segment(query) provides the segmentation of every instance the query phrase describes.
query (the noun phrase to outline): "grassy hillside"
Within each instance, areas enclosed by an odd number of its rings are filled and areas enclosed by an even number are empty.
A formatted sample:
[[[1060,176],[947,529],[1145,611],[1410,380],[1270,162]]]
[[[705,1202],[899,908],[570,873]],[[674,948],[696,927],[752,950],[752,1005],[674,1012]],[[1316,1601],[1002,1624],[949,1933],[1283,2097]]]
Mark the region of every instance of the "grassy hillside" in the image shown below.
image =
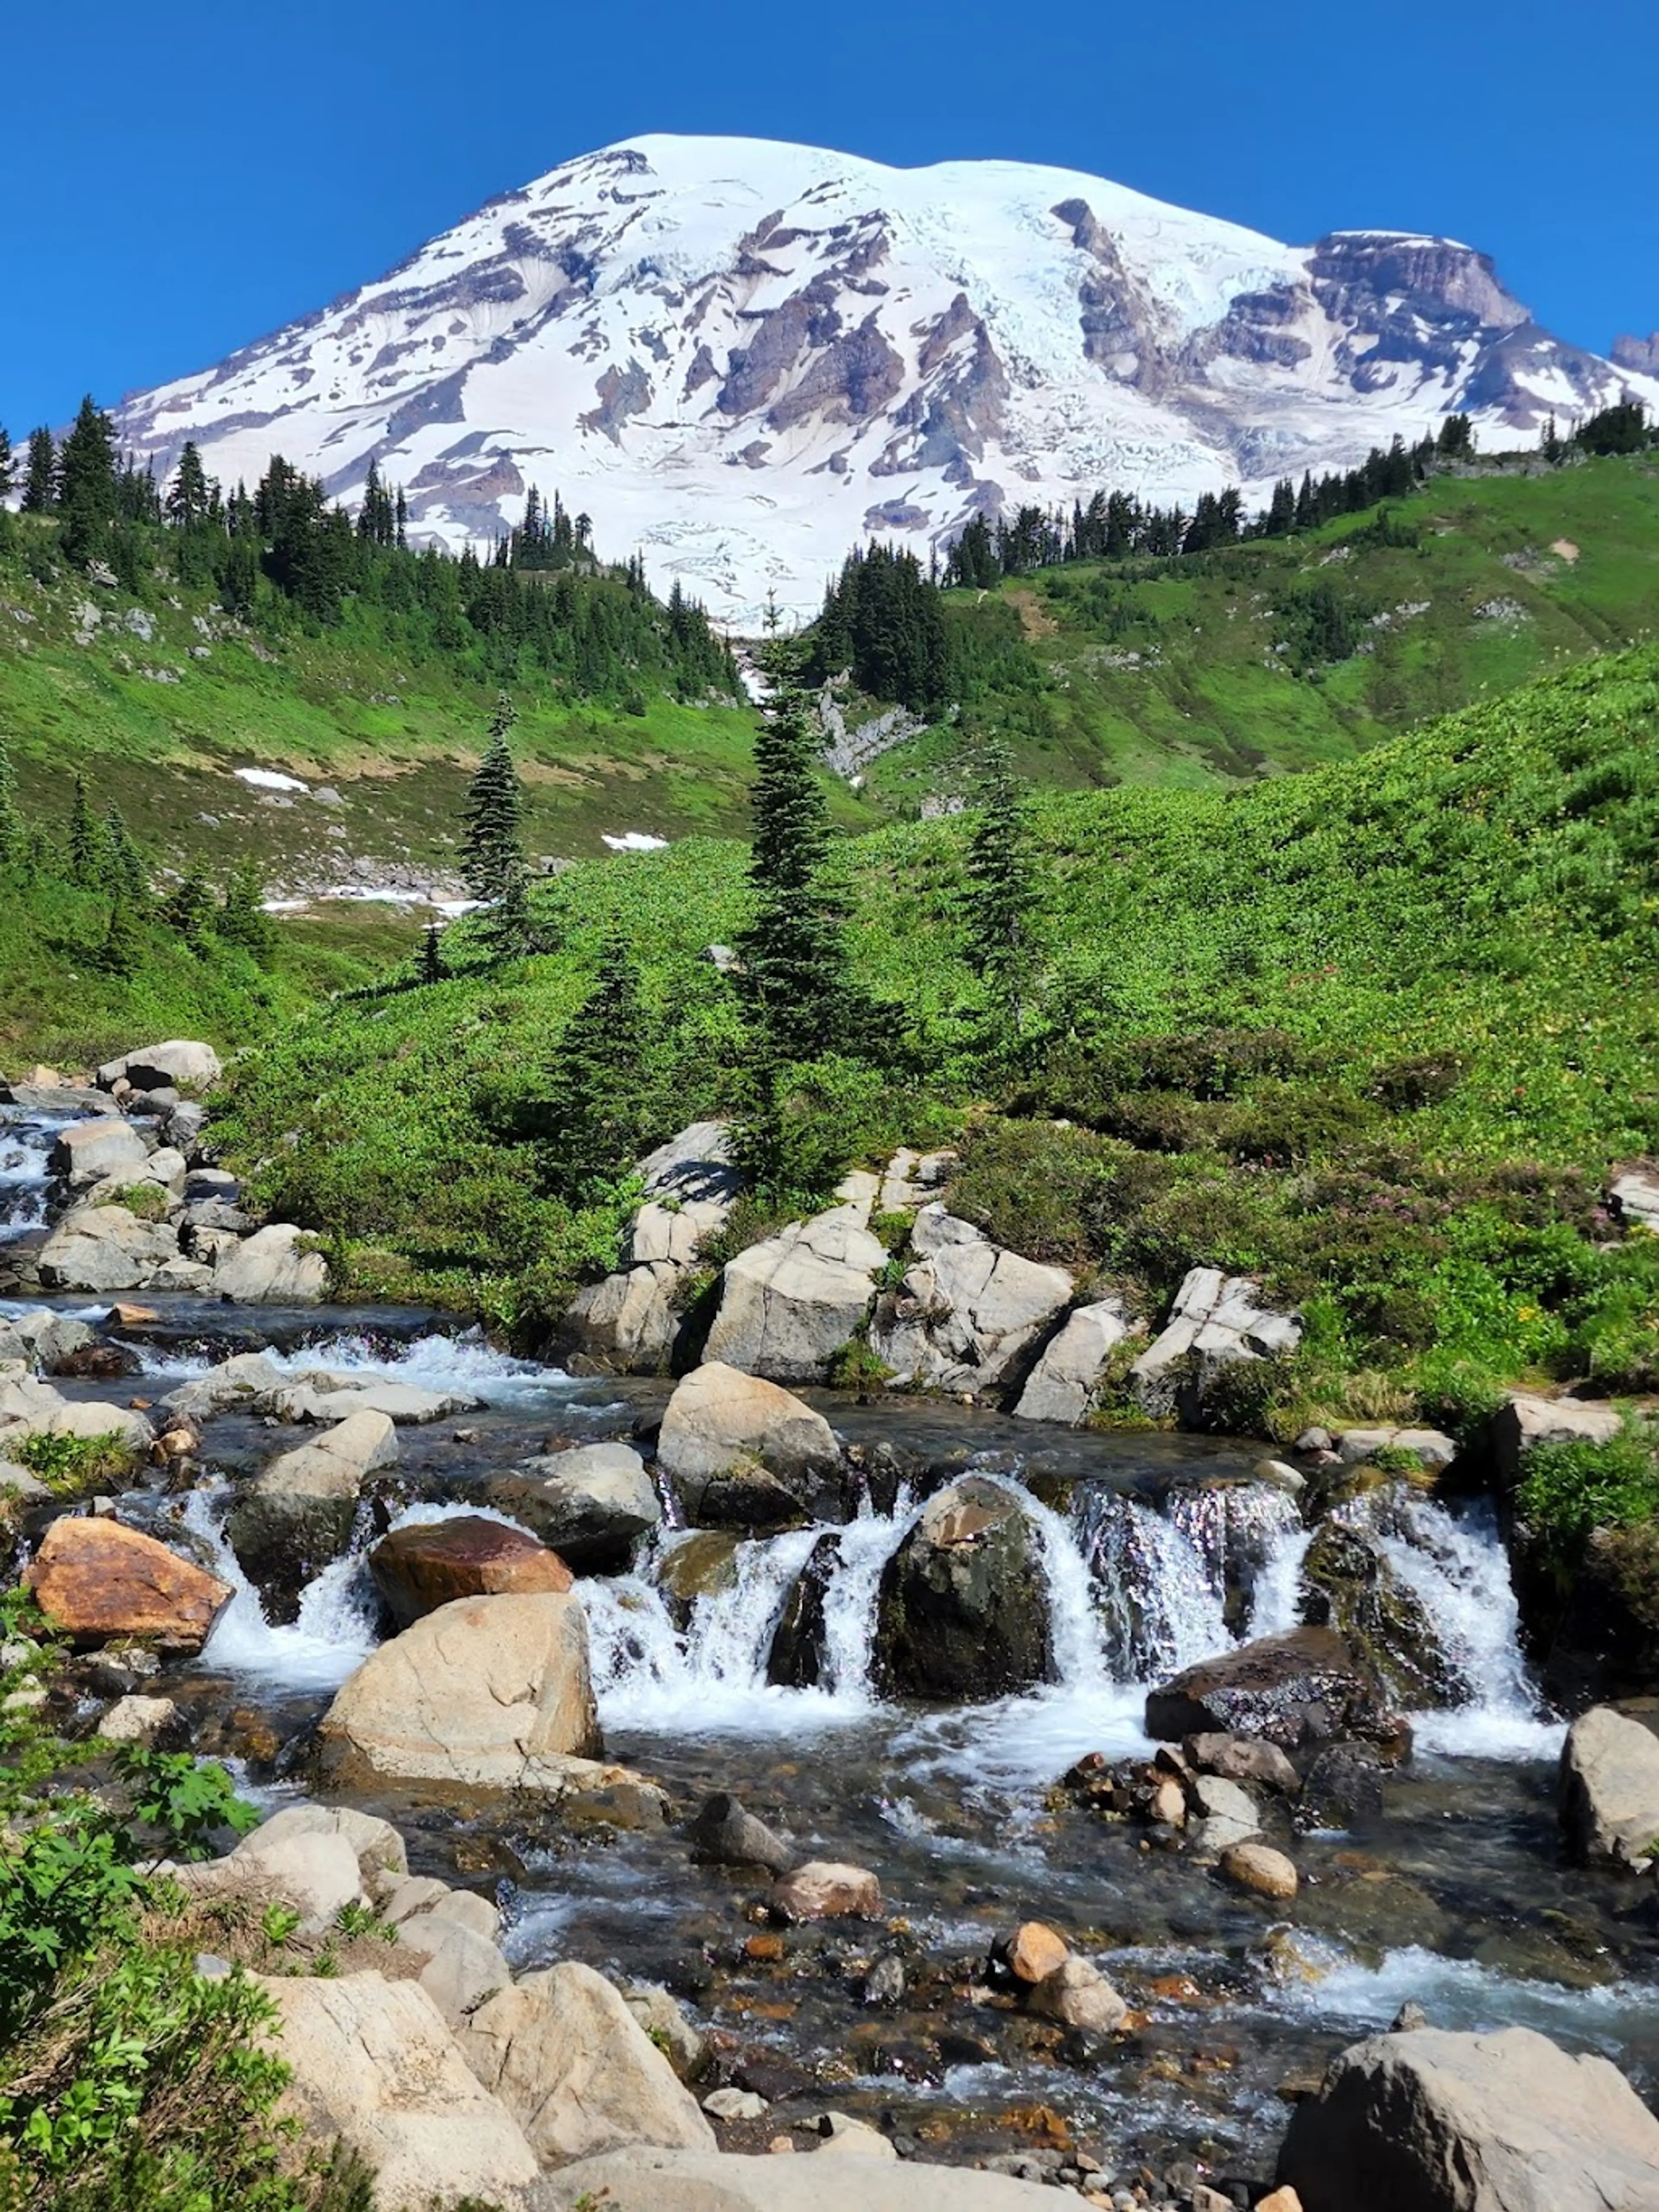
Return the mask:
[[[1437,477],[1408,499],[1291,539],[1260,540],[1178,561],[1083,563],[1038,572],[984,594],[950,592],[946,607],[959,653],[974,672],[968,726],[1002,730],[1028,775],[1061,787],[1152,782],[1194,787],[1347,759],[1391,734],[1522,683],[1565,662],[1651,635],[1659,600],[1659,455],[1583,460],[1554,471]],[[888,753],[869,770],[869,795],[900,812],[961,783],[962,732],[945,726]],[[1331,660],[1308,635],[1313,604],[1335,607],[1353,651]]]
[[[842,1161],[965,1128],[965,1162],[954,1200],[1011,1243],[1121,1289],[1154,1321],[1187,1267],[1200,1261],[1256,1272],[1310,1314],[1308,1349],[1250,1421],[1299,1422],[1310,1407],[1458,1418],[1518,1376],[1591,1375],[1610,1390],[1659,1381],[1659,1243],[1616,1237],[1599,1200],[1609,1164],[1659,1150],[1659,1000],[1652,951],[1659,896],[1659,647],[1594,660],[1326,770],[1234,791],[1133,789],[1047,797],[1035,813],[1040,980],[1028,1034],[1010,1039],[961,957],[962,822],[895,827],[842,847],[860,981],[873,1004],[846,1058],[796,1073],[793,1110],[828,1181]],[[739,1009],[701,948],[733,935],[744,911],[742,849],[691,841],[666,854],[571,871],[538,894],[551,956],[359,998],[319,1012],[248,1062],[235,1081],[231,1143],[271,1199],[328,1236],[348,1280],[450,1296],[533,1329],[581,1270],[610,1263],[621,1200],[600,1188],[578,1210],[550,1194],[547,1152],[520,1134],[614,921],[633,939],[656,1032],[641,1060],[636,1133],[651,1137],[738,1097]]]

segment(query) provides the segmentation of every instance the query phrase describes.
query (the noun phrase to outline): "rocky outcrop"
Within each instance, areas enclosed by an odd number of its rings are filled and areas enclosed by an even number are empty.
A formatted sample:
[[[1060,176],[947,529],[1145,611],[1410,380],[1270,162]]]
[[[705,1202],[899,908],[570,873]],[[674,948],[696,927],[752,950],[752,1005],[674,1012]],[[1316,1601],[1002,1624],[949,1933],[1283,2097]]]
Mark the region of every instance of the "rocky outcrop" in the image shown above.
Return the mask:
[[[1570,1728],[1560,1757],[1558,1801],[1564,1845],[1574,1863],[1603,1871],[1651,1873],[1659,1848],[1659,1738],[1641,1722],[1601,1705],[1581,1716]]]
[[[627,1444],[613,1441],[574,1448],[531,1460],[510,1476],[499,1478],[488,1487],[488,1501],[529,1528],[578,1572],[610,1573],[626,1568],[637,1539],[661,1525],[662,1506],[641,1456]]]
[[[712,2149],[714,2134],[693,2099],[609,1980],[585,1965],[568,1961],[544,1972],[531,1973],[491,1998],[473,2014],[459,2035],[460,2048],[476,2078],[512,2114],[539,2160],[555,2167],[629,2143]]]
[[[855,1175],[842,1185],[838,1206],[748,1249],[729,1262],[723,1273],[720,1301],[705,1346],[706,1358],[783,1382],[824,1381],[834,1357],[863,1328],[876,1296],[876,1279],[887,1261],[885,1249],[867,1226],[878,1186],[873,1175]]]
[[[1290,1354],[1299,1345],[1302,1331],[1297,1316],[1272,1311],[1261,1301],[1257,1284],[1247,1278],[1227,1278],[1218,1268],[1194,1267],[1183,1279],[1166,1327],[1129,1369],[1130,1389],[1143,1411],[1159,1419],[1177,1413],[1188,1423],[1201,1422],[1206,1401],[1221,1370],[1237,1363]]]
[[[980,1702],[1053,1678],[1050,1606],[1040,1533],[1031,1515],[1011,1491],[985,1478],[970,1477],[935,1494],[884,1568],[879,1588],[876,1629],[876,1667],[882,1685],[891,1694],[936,1700]]]
[[[824,1418],[787,1391],[716,1361],[697,1368],[678,1385],[665,1413],[658,1443],[658,1464],[679,1492],[690,1517],[721,1524],[774,1522],[805,1510],[816,1486],[838,1475],[841,1455]]]
[[[894,1384],[974,1396],[1010,1382],[1048,1325],[1070,1304],[1074,1285],[1067,1272],[1030,1261],[995,1245],[981,1231],[951,1216],[935,1201],[919,1210],[911,1237],[915,1259],[898,1290],[882,1296],[869,1332],[870,1348],[890,1371]]]
[[[74,1190],[107,1180],[121,1183],[143,1179],[150,1152],[138,1131],[124,1118],[113,1116],[101,1120],[80,1121],[59,1131],[48,1156],[48,1170]]]
[[[41,1284],[49,1290],[104,1292],[147,1286],[158,1272],[179,1258],[177,1233],[167,1226],[141,1219],[119,1205],[77,1207],[61,1219],[40,1250],[38,1263]]]
[[[1625,1226],[1659,1232],[1659,1167],[1649,1163],[1616,1170],[1609,1179],[1607,1193],[1610,1204]]]
[[[1523,2027],[1488,2034],[1462,2034],[1429,2029],[1374,2037],[1344,2051],[1328,2068],[1318,2092],[1297,2104],[1279,2161],[1279,2180],[1297,2191],[1306,2212],[1646,2212],[1659,2201],[1659,2124],[1613,2063],[1600,2056],[1570,2057],[1546,2038]]]
[[[725,1225],[740,1188],[740,1179],[731,1161],[727,1124],[710,1121],[693,1125],[637,1164],[646,1194],[626,1237],[622,1267],[579,1292],[565,1318],[562,1334],[576,1358],[591,1367],[617,1372],[661,1372],[668,1370],[683,1324],[679,1299],[704,1243]]]
[[[369,1553],[369,1569],[382,1599],[400,1630],[458,1598],[568,1591],[574,1577],[558,1555],[524,1532],[480,1515],[408,1524],[390,1532]]]
[[[431,1996],[412,1981],[387,1981],[377,1973],[358,1972],[336,1979],[276,1978],[262,1984],[280,2016],[274,2047],[292,2074],[284,2104],[325,2148],[340,2141],[374,2169],[376,2203],[389,2212],[441,2212],[465,2202],[487,2202],[507,2212],[530,2212],[538,2163],[517,2123],[471,2070]]]
[[[327,1291],[327,1262],[302,1231],[288,1223],[266,1226],[222,1257],[214,1271],[213,1287],[216,1296],[240,1303],[301,1305],[320,1303]]]
[[[113,1638],[142,1638],[161,1650],[187,1656],[199,1651],[233,1593],[229,1585],[148,1536],[106,1517],[63,1516],[51,1524],[24,1577],[44,1615],[79,1649],[92,1649]]]
[[[1409,1746],[1409,1731],[1403,1721],[1386,1710],[1377,1685],[1364,1677],[1343,1640],[1328,1628],[1310,1627],[1251,1643],[1200,1662],[1148,1694],[1145,1715],[1147,1735],[1167,1742],[1207,1732],[1266,1739],[1288,1753],[1346,1739],[1372,1742],[1397,1757]]]
[[[596,1782],[602,1769],[580,1774],[571,1763],[595,1760],[601,1745],[589,1671],[586,1620],[579,1601],[571,1595],[541,1594],[461,1600],[441,1607],[379,1648],[343,1686],[319,1725],[325,1769],[345,1787],[386,1778],[490,1789],[564,1790]]]
[[[1133,1326],[1119,1299],[1109,1297],[1075,1310],[1044,1349],[1012,1410],[1020,1418],[1079,1426],[1088,1417],[1115,1351],[1133,1334]]]

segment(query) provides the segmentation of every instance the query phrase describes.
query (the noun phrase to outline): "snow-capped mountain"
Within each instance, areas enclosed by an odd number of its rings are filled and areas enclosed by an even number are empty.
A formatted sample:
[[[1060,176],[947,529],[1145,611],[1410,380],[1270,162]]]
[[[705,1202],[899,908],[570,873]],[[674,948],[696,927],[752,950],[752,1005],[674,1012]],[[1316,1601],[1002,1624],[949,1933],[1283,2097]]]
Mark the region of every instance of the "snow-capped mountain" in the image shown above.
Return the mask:
[[[167,468],[191,437],[222,480],[254,479],[277,451],[352,501],[371,462],[406,489],[416,529],[452,544],[491,538],[520,517],[531,484],[592,513],[605,550],[641,550],[657,584],[678,577],[720,617],[750,623],[768,590],[805,613],[851,544],[879,533],[927,552],[975,512],[1064,501],[1119,486],[1165,501],[1239,482],[1255,499],[1279,475],[1349,465],[1397,432],[1413,441],[1444,411],[1468,410],[1486,444],[1530,442],[1548,410],[1566,421],[1636,392],[1659,404],[1659,380],[1644,357],[1620,368],[1551,337],[1502,287],[1488,258],[1448,239],[1346,231],[1297,248],[1081,173],[1006,161],[963,161],[907,171],[805,147],[754,140],[650,136],[580,158],[479,210],[386,276],[207,370],[129,400],[119,416],[125,445]]]

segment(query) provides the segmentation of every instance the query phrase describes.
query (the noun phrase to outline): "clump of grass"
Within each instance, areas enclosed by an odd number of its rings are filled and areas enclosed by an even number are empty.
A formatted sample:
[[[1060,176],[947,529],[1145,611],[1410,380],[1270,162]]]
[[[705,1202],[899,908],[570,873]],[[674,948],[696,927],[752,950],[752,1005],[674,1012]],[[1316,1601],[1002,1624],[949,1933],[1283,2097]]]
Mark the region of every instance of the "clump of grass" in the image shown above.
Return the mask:
[[[136,1466],[136,1454],[118,1431],[88,1437],[41,1431],[32,1434],[7,1447],[8,1456],[40,1479],[55,1496],[66,1498],[80,1496],[105,1480],[126,1479]]]

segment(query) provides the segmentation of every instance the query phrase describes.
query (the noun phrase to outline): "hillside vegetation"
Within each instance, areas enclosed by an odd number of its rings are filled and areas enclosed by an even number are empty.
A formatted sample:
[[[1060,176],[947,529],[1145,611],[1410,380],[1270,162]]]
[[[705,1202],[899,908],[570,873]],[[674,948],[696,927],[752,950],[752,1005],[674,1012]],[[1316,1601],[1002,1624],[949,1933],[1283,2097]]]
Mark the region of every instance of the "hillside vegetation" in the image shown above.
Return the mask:
[[[1013,1035],[963,957],[963,820],[900,825],[839,848],[862,1017],[838,1055],[788,1073],[796,1194],[827,1187],[847,1161],[965,1131],[954,1203],[1012,1245],[1121,1288],[1153,1321],[1190,1265],[1254,1271],[1309,1315],[1309,1339],[1292,1370],[1261,1372],[1273,1401],[1238,1409],[1240,1425],[1300,1424],[1312,1409],[1464,1419],[1517,1376],[1587,1376],[1610,1392],[1659,1382],[1659,1243],[1618,1237],[1600,1198],[1609,1164],[1659,1151],[1659,1005],[1652,954],[1659,890],[1659,647],[1570,669],[1329,769],[1231,792],[1132,789],[1045,797],[1033,810],[1034,969],[1024,1034]],[[642,1005],[634,1089],[617,1127],[639,1144],[743,1100],[738,998],[702,951],[742,927],[746,855],[740,847],[692,840],[665,854],[574,869],[537,892],[536,920],[554,951],[420,987],[410,979],[320,1012],[239,1071],[227,1139],[267,1199],[326,1236],[344,1282],[470,1303],[532,1335],[547,1326],[579,1273],[611,1265],[626,1188],[620,1134],[611,1182],[562,1187],[556,1089],[565,1032],[619,926],[638,965]]]

